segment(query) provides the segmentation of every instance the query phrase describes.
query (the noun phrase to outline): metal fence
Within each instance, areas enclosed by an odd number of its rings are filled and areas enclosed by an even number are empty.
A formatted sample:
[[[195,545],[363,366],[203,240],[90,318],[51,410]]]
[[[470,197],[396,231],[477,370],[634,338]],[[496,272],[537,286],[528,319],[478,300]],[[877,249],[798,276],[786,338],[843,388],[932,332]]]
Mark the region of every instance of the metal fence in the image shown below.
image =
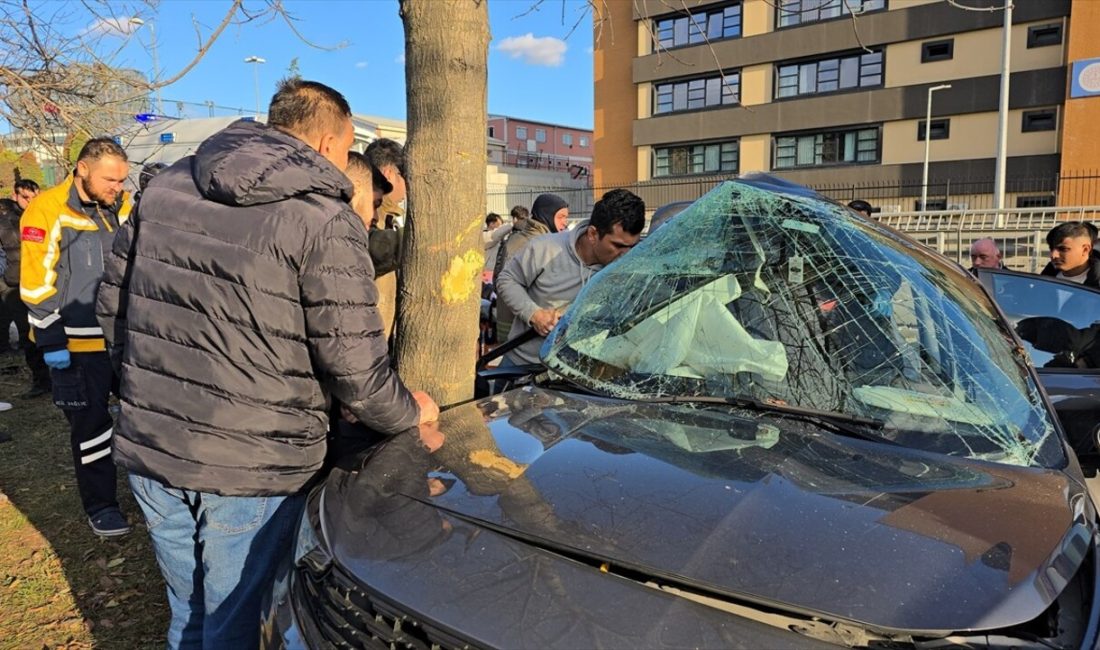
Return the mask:
[[[1002,253],[1004,263],[1009,269],[1039,273],[1049,260],[1048,250],[1045,239],[1047,232],[1057,224],[1065,221],[1094,220],[1100,217],[1100,205],[1078,207],[996,210],[936,211],[875,215],[879,222],[903,232],[911,238],[966,266],[970,266],[969,249],[974,240],[986,237],[994,239]]]
[[[1012,209],[1018,209],[1100,205],[1100,170],[1086,171],[1043,176],[1010,178],[1006,180],[1006,206]],[[842,202],[860,199],[870,202],[882,213],[904,213],[920,209],[921,181],[904,181],[895,183],[853,183],[812,185],[814,189],[829,197]],[[932,179],[928,186],[928,209],[933,210],[981,210],[994,208],[993,178],[957,180]],[[614,187],[589,187],[565,190],[551,187],[524,187],[510,186],[504,190],[490,190],[487,198],[488,210],[504,214],[514,205],[530,206],[536,196],[544,192],[558,193],[570,203],[572,215],[587,216],[595,199]],[[642,197],[650,211],[672,202],[695,200],[730,176],[713,175],[686,178],[662,179],[619,186],[630,190]]]

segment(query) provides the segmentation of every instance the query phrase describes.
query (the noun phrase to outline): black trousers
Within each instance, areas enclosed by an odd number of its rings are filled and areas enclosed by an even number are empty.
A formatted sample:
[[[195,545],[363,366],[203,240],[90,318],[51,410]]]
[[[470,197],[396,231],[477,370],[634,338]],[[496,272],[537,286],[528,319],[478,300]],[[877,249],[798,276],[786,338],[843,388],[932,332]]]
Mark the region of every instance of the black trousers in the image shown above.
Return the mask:
[[[30,327],[28,320],[28,311],[20,296],[18,287],[0,289],[0,340],[7,343],[8,324],[14,322],[17,328],[21,347],[23,351],[27,366],[31,372],[33,385],[48,389],[50,385],[50,376],[49,369],[43,359],[43,353],[29,338]]]
[[[71,353],[72,364],[64,370],[51,369],[54,402],[65,414],[70,424],[71,444],[78,487],[84,510],[90,516],[108,507],[117,507],[116,479],[117,474],[112,455],[113,421],[108,409],[108,399],[112,389],[113,371],[107,352]]]

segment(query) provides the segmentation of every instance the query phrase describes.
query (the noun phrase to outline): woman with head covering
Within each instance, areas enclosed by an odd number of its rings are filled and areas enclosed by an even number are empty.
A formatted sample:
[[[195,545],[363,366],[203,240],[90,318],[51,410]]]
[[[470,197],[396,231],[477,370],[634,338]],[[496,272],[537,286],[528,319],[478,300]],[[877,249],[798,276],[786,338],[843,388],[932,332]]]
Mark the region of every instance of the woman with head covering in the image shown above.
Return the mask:
[[[499,275],[507,261],[524,248],[531,239],[543,234],[558,232],[566,228],[569,211],[567,202],[557,195],[548,193],[539,195],[533,204],[529,218],[524,219],[516,223],[511,234],[500,244],[494,269],[494,277]],[[501,302],[497,304],[497,341],[507,340],[514,314]]]

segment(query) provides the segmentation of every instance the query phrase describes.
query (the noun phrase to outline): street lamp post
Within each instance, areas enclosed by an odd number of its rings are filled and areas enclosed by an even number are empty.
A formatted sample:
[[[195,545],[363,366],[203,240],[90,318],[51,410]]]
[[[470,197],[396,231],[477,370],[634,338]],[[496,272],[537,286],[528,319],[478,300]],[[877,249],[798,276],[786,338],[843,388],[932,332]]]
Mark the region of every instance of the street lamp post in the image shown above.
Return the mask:
[[[927,102],[925,126],[925,148],[923,166],[921,199],[920,208],[923,211],[927,209],[927,197],[929,170],[930,147],[931,135],[931,120],[932,96],[933,92],[951,88],[951,84],[942,84],[928,88],[927,93]]]
[[[245,58],[243,62],[254,64],[255,96],[256,104],[256,108],[255,110],[257,119],[260,115],[260,95],[258,73],[260,64],[266,63],[266,60],[258,56],[253,55]]]
[[[155,27],[152,22],[147,23],[137,16],[130,18],[128,22],[138,28],[143,25],[148,24],[150,32],[150,44],[153,63],[153,84],[159,83],[159,68],[156,41]],[[159,85],[155,89],[156,104],[155,106],[157,114],[163,114],[163,107],[161,97],[161,91]]]
[[[1005,206],[1005,189],[1007,154],[1008,122],[1011,58],[1011,41],[1013,6],[1012,0],[1005,0],[1002,34],[1002,67],[1000,81],[1000,92],[998,114],[998,134],[996,155],[995,172],[994,202],[996,210],[1003,210]],[[997,220],[1001,218],[1000,212]]]

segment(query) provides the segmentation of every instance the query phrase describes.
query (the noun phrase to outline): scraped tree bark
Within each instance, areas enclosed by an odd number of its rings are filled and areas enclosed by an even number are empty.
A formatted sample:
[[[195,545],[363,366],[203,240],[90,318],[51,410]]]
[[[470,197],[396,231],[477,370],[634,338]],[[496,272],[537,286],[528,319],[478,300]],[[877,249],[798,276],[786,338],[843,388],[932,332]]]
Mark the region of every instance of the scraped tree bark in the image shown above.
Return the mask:
[[[400,0],[405,36],[408,134],[406,145],[409,190],[408,211],[399,289],[394,362],[408,386],[428,391],[442,405],[470,398],[473,392],[480,298],[480,274],[485,260],[481,238],[486,190],[487,58],[490,37],[486,0]]]

